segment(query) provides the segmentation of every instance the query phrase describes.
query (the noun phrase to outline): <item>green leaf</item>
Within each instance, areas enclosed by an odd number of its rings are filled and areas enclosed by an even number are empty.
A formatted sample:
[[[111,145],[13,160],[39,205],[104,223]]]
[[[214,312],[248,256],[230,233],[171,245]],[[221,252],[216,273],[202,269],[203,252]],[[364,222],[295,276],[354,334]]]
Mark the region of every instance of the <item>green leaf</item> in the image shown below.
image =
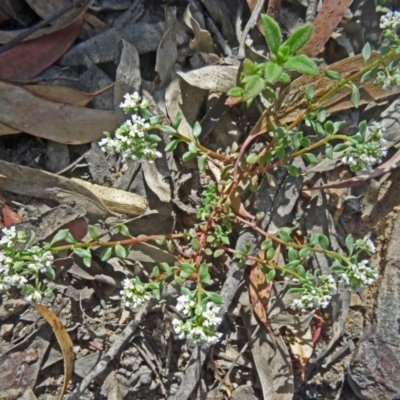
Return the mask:
[[[308,257],[311,253],[311,252],[308,248],[304,248],[299,251],[299,257],[303,258]]]
[[[35,237],[36,236],[34,231],[32,229],[30,232],[30,237],[27,243],[26,243],[24,248],[26,249],[30,248],[34,241]],[[50,248],[50,243],[49,246]]]
[[[209,283],[211,279],[208,268],[208,266],[206,263],[202,263],[200,266],[198,273],[198,277],[201,283]]]
[[[228,96],[236,98],[241,98],[243,94],[243,89],[240,87],[235,87],[231,89],[227,92],[227,94]]]
[[[201,246],[199,239],[195,238],[191,240],[191,245],[193,249],[197,251],[198,250],[200,250]]]
[[[74,248],[73,251],[77,256],[83,259],[86,258],[91,258],[91,254],[90,250],[81,248]]]
[[[179,110],[173,122],[172,121],[172,125],[175,130],[178,129],[179,126],[182,120],[183,116],[182,112]]]
[[[158,245],[162,246],[167,244],[167,241],[165,237],[164,236],[160,236],[156,238],[155,237],[155,241]]]
[[[251,165],[255,164],[256,163],[257,163],[259,156],[258,158],[258,154],[254,153],[249,154],[246,158],[246,162]]]
[[[265,89],[265,83],[264,79],[257,75],[255,75],[250,77],[244,88],[243,99],[246,101],[250,101],[252,100]]]
[[[132,236],[129,231],[128,227],[124,224],[118,224],[117,227],[118,231],[124,236],[129,237],[131,238]]]
[[[212,292],[205,292],[206,295],[213,303],[218,304],[223,304],[224,302],[223,298],[219,294]]]
[[[152,275],[157,278],[160,274],[160,271],[158,266],[155,266],[154,268],[153,266]]]
[[[291,79],[290,75],[285,72],[282,72],[280,76],[279,81],[283,83],[284,84],[290,84],[291,80]],[[274,98],[273,100],[275,100]]]
[[[279,79],[283,71],[283,67],[272,61],[270,61],[265,64],[264,79],[265,77],[266,81],[272,84],[276,83]]]
[[[195,142],[190,142],[188,145],[188,151],[194,154],[197,154],[197,147]]]
[[[314,88],[312,84],[307,84],[305,87],[304,92],[305,90],[305,96],[308,102],[312,103],[314,96]]]
[[[122,259],[125,259],[127,256],[127,252],[125,248],[122,245],[118,244],[114,247],[116,256]]]
[[[291,238],[291,234],[292,230],[291,228],[283,227],[278,230],[277,235],[286,243],[290,242]]]
[[[268,283],[274,280],[276,275],[276,271],[275,269],[271,269],[266,276],[266,282]]]
[[[55,280],[55,273],[54,269],[50,266],[47,266],[45,269],[45,274],[49,279],[54,280]]]
[[[326,77],[333,80],[341,80],[341,76],[339,72],[331,70],[325,70],[324,72]]]
[[[184,153],[182,157],[182,161],[185,162],[186,162],[196,157],[196,153],[193,153],[189,151],[185,153]]]
[[[199,122],[197,120],[194,125],[192,133],[194,137],[194,138],[198,139],[201,133],[202,129],[202,128]]]
[[[198,158],[198,167],[200,171],[204,171],[206,167],[207,161],[207,156],[208,155],[204,154]]]
[[[264,240],[261,244],[261,250],[265,251],[271,248],[273,244],[271,239],[268,239]]]
[[[318,241],[321,247],[325,250],[329,247],[329,240],[327,236],[320,234],[322,235],[319,235]]]
[[[293,54],[300,50],[308,41],[312,33],[313,28],[311,24],[306,24],[304,25],[293,32],[283,45],[288,47],[290,50],[290,54]]]
[[[329,121],[326,121],[324,125],[324,129],[329,135],[333,135],[335,132],[335,126],[333,122],[328,120]]]
[[[364,74],[363,75],[360,80],[360,83],[364,83],[371,79],[375,77],[377,70],[375,69],[373,69],[368,71]]]
[[[88,228],[89,235],[90,235],[92,239],[96,241],[99,240],[99,235],[98,231],[96,227],[92,225],[89,225]]]
[[[265,216],[265,212],[261,211],[260,211],[256,213],[256,221],[258,222],[262,220]]]
[[[351,102],[355,108],[357,108],[359,107],[360,97],[360,93],[358,87],[354,84],[352,84],[351,91]]]
[[[177,133],[176,129],[172,126],[166,125],[159,125],[156,127],[164,133],[164,134],[169,135],[173,135]]]
[[[112,253],[112,247],[106,247],[108,248],[104,248],[101,253],[100,256],[101,261],[106,261],[111,257]]]
[[[187,262],[184,262],[180,264],[181,270],[185,272],[185,273],[189,273],[189,275],[195,272],[196,271],[194,266],[191,264]]]
[[[299,168],[292,165],[285,165],[284,167],[286,168],[288,172],[291,176],[296,177],[300,176],[300,172],[301,172]]]
[[[269,261],[273,259],[275,255],[275,251],[273,247],[272,247],[268,249],[265,256],[267,257],[265,258]]]
[[[257,73],[258,67],[257,69],[257,64],[248,59],[245,59],[242,64],[243,71],[244,71],[246,75],[253,75]]]
[[[327,117],[326,110],[322,107],[320,107],[317,112],[317,118],[320,123],[322,123],[326,121],[326,115]]]
[[[182,141],[179,139],[175,139],[173,140],[172,140],[166,145],[165,150],[166,152],[170,152],[174,151],[177,148],[178,144]]]
[[[299,55],[288,58],[284,65],[286,68],[294,70],[302,74],[316,76],[320,75],[319,74],[319,70],[316,64],[311,59],[304,55]]]
[[[174,279],[178,286],[182,286],[184,282],[184,281],[180,276],[176,275],[175,274]]]
[[[289,248],[288,251],[288,257],[289,261],[297,260],[298,259],[298,255],[296,250],[292,248]]]
[[[369,60],[369,59],[371,55],[372,49],[371,50],[371,45],[367,42],[364,46],[362,50],[363,65],[364,64]]]
[[[348,235],[345,240],[345,243],[349,253],[349,257],[350,256],[353,254],[354,246],[354,241],[352,236],[350,235]]]
[[[332,160],[333,160],[333,148],[331,144],[329,143],[327,143],[325,147],[325,153],[326,157]]]
[[[162,140],[161,139],[158,135],[153,134],[149,134],[146,138],[145,136],[145,141],[149,143],[156,144],[154,143],[158,143]]]
[[[214,252],[213,256],[214,258],[218,258],[219,257],[225,253],[225,250],[223,249],[218,249]]]
[[[310,153],[306,153],[302,155],[303,159],[307,162],[311,164],[318,164],[318,162],[319,162],[317,158],[314,154]]]
[[[90,257],[86,257],[82,259],[84,265],[89,268],[91,267],[91,261],[92,261],[91,257],[89,258]]]
[[[282,41],[282,36],[280,28],[277,22],[268,15],[261,15],[261,18],[263,25],[265,36],[266,41],[271,52],[273,54],[276,56],[278,55],[279,48]]]
[[[53,238],[50,243],[50,246],[54,245],[53,244],[66,239],[69,233],[70,233],[68,229],[65,229],[58,231],[56,235]]]

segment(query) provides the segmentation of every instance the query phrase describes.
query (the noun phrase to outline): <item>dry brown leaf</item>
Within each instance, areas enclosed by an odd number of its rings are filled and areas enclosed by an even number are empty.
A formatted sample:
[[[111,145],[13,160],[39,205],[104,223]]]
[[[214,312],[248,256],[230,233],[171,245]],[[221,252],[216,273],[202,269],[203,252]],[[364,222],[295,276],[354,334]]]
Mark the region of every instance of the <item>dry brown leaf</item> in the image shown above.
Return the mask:
[[[55,21],[51,26],[44,28],[38,30],[27,38],[24,40],[29,40],[43,36],[57,31],[69,25],[77,19],[90,7],[94,0],[86,0],[79,2],[78,6],[71,9]],[[15,30],[0,30],[0,43],[2,44],[6,43],[25,32],[30,28]]]
[[[313,31],[311,37],[304,47],[300,51],[299,53],[306,54],[311,57],[316,57],[330,37],[336,27],[337,27],[353,0],[325,0],[322,4],[322,6],[313,24]]]
[[[122,190],[96,185],[80,179],[72,178],[71,181],[83,186],[91,192],[107,206],[113,212],[122,214],[133,215],[133,216],[142,214],[148,206],[146,199],[136,194]]]
[[[78,144],[89,143],[99,139],[103,136],[104,131],[112,132],[118,127],[118,123],[116,119],[114,111],[107,111],[90,109],[49,101],[35,95],[23,88],[0,81],[0,122],[20,131],[29,133],[35,136],[66,144]]]
[[[81,29],[84,17],[80,17],[69,25],[53,33],[34,39],[20,43],[14,47],[0,54],[0,75],[2,79],[14,81],[23,81],[28,80],[36,76],[50,66],[62,56],[69,48],[75,40]]]
[[[27,90],[33,94],[49,101],[78,106],[84,107],[92,100],[96,97],[112,88],[115,84],[110,84],[102,89],[97,91],[93,93],[88,93],[80,91],[76,89],[71,88],[62,86],[48,85],[25,85],[21,87]]]
[[[39,304],[35,304],[35,308],[41,315],[51,326],[55,334],[63,355],[64,363],[64,380],[62,389],[59,395],[58,399],[61,400],[66,391],[69,381],[72,375],[74,359],[73,344],[68,334],[59,318],[45,306]]]

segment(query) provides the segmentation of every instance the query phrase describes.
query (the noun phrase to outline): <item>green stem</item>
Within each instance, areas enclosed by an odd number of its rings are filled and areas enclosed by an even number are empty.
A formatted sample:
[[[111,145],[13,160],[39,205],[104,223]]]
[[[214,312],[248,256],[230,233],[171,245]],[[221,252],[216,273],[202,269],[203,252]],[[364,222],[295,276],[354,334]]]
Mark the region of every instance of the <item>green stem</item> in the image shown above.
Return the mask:
[[[348,141],[354,143],[359,143],[354,139],[345,135],[332,135],[334,136],[329,136],[319,141],[308,147],[293,153],[289,156],[285,157],[285,158],[274,163],[263,167],[259,167],[244,175],[245,176],[252,175],[256,175],[262,173],[280,166],[297,157],[319,147],[324,145],[329,142],[333,140],[339,140]]]
[[[75,248],[80,248],[103,247],[114,247],[118,244],[123,245],[129,245],[133,244],[146,242],[150,241],[154,241],[158,238],[163,237],[168,240],[184,238],[184,234],[169,234],[167,235],[152,235],[140,237],[134,237],[127,239],[119,241],[108,241],[110,242],[95,241],[83,243],[79,243],[54,247],[50,249],[53,253],[56,253],[63,250],[72,250]]]
[[[254,223],[246,220],[238,216],[234,216],[233,219],[244,224],[253,229],[261,235],[274,241],[275,242],[287,247],[290,247],[295,249],[299,249],[308,248],[312,252],[317,253],[321,253],[331,257],[339,259],[345,263],[350,266],[351,262],[344,256],[337,252],[323,249],[321,248],[310,247],[306,245],[303,245],[291,242],[286,242],[280,239],[276,236],[268,233],[263,230]]]

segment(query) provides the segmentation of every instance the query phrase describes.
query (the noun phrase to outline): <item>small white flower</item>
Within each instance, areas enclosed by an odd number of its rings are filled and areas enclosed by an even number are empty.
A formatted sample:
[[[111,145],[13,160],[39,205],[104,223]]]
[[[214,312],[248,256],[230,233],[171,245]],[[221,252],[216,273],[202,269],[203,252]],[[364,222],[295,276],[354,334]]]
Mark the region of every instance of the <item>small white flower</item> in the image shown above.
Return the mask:
[[[0,240],[0,245],[4,245],[7,247],[13,247],[17,237],[17,234],[15,226],[11,226],[10,228],[3,228],[2,231],[3,236],[2,237]]]
[[[176,309],[184,314],[189,315],[191,314],[191,309],[195,306],[195,302],[187,295],[180,295],[177,300],[177,302]]]
[[[400,28],[400,12],[396,11],[395,12],[389,11],[386,14],[381,16],[380,23],[380,28],[384,30],[386,29],[397,30]]]
[[[40,291],[34,290],[32,292],[24,297],[26,301],[36,303],[40,303],[43,297]]]
[[[209,327],[216,327],[222,322],[222,318],[216,316],[216,315],[219,311],[219,307],[216,307],[214,303],[210,302],[208,303],[207,304],[207,309],[203,314],[204,319],[205,317],[204,326]]]

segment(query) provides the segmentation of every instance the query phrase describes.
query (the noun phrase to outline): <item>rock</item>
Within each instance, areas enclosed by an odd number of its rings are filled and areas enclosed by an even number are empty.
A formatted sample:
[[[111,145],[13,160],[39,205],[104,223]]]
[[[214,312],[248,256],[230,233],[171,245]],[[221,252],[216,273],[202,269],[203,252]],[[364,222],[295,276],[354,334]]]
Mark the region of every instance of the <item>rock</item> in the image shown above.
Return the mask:
[[[5,337],[10,335],[11,334],[14,327],[14,325],[12,324],[2,324],[0,328],[0,337]]]
[[[22,312],[29,304],[29,303],[24,300],[20,299],[7,299],[0,307],[0,321],[2,321],[10,317],[10,316],[18,314]]]
[[[349,366],[347,378],[356,395],[362,399],[373,400],[391,400],[400,398],[400,331],[399,327],[400,319],[400,253],[397,248],[400,240],[400,217],[395,222],[386,258],[386,265],[379,290],[375,312],[376,319],[366,330],[360,340]]]

